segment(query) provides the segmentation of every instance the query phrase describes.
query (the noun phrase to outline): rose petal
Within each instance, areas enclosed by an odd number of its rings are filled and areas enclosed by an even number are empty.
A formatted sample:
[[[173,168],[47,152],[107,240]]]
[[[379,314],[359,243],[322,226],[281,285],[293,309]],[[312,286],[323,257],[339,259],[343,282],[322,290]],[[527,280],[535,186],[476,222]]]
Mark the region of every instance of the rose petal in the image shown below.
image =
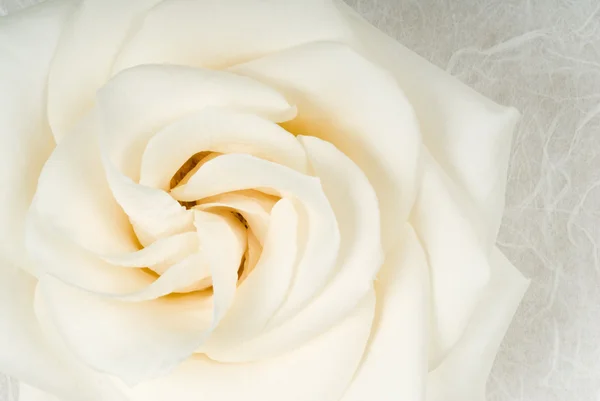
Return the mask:
[[[246,232],[242,224],[232,214],[226,213],[222,215],[196,210],[194,210],[195,224],[198,234],[201,252],[204,258],[210,267],[212,280],[214,289],[215,309],[213,324],[213,328],[218,324],[232,304],[238,278],[237,274],[246,248],[247,239]]]
[[[419,194],[411,217],[411,221],[420,239],[427,254],[430,266],[432,306],[434,315],[431,335],[430,366],[435,366],[461,336],[474,310],[480,302],[480,298],[486,290],[490,277],[489,253],[485,241],[480,235],[478,217],[464,191],[448,178],[434,159],[424,150],[423,176]]]
[[[302,206],[301,214],[306,213],[307,217],[300,217],[301,241],[307,242],[301,252],[302,257],[297,266],[294,281],[286,300],[286,313],[299,309],[325,286],[334,270],[339,246],[339,231],[335,216],[327,199],[322,192],[318,179],[301,174],[287,167],[247,155],[230,154],[221,156],[207,163],[184,185],[173,189],[170,193],[178,200],[190,201],[229,191],[248,189],[267,189],[283,197],[289,197],[298,201]]]
[[[273,54],[232,68],[232,71],[255,78],[280,90],[298,107],[298,117],[283,125],[286,129],[298,134],[315,136],[332,143],[348,156],[362,169],[377,192],[382,213],[386,217],[382,222],[383,243],[386,250],[395,247],[399,238],[398,225],[405,223],[416,195],[418,176],[418,163],[421,141],[414,112],[393,78],[379,67],[371,63],[347,46],[337,43],[312,43],[307,45]]]
[[[240,283],[244,281],[254,269],[257,264],[262,252],[262,247],[260,243],[252,231],[248,231],[248,237],[247,250],[245,255],[244,270],[238,280]]]
[[[55,138],[60,141],[93,106],[96,92],[109,78],[112,65],[119,50],[128,36],[135,28],[135,21],[142,17],[143,13],[162,0],[129,0],[125,2],[117,0],[85,0],[78,2],[78,9],[71,17],[65,27],[53,62],[48,84],[48,116]],[[106,29],[108,23],[111,29]]]
[[[24,242],[25,217],[36,189],[36,181],[44,163],[52,151],[55,145],[47,123],[44,104],[46,83],[49,67],[64,21],[72,10],[72,3],[68,1],[55,1],[50,4],[41,6],[0,18],[0,98],[0,109],[2,113],[0,120],[0,139],[2,154],[0,158],[0,184],[4,189],[0,194],[0,253],[5,261],[13,265],[34,270],[24,258],[26,254]]]
[[[236,218],[226,213],[221,215],[203,212],[195,212],[195,224],[198,230],[196,235],[200,244],[200,250],[168,268],[151,284],[142,290],[126,294],[101,294],[111,298],[126,301],[140,302],[155,299],[176,292],[188,292],[205,289],[205,283],[210,282],[214,287],[214,297],[221,296],[223,282],[227,287],[222,298],[229,304],[232,296],[230,292],[235,291],[235,286],[229,285],[237,280],[237,274],[246,246],[247,241],[245,228]],[[222,317],[215,317],[215,326]],[[224,278],[214,278],[213,274]],[[228,306],[222,307],[225,311]]]
[[[262,247],[264,243],[270,221],[270,214],[275,203],[274,198],[257,191],[241,191],[237,192],[231,192],[205,199],[194,208],[206,211],[213,209],[226,208],[234,210],[240,213],[247,222],[249,227],[255,235]]]
[[[35,314],[33,304],[37,280],[25,272],[12,266],[7,262],[2,262],[0,272],[0,315],[2,319],[2,328],[0,332],[0,364],[3,373],[16,377],[20,380],[57,396],[63,401],[77,401],[83,398],[92,401],[104,401],[108,400],[125,401],[124,397],[109,380],[86,367],[66,353],[60,352],[49,343],[45,332],[41,329]]]
[[[428,375],[427,396],[426,401],[461,401],[466,400],[485,401],[485,386],[500,344],[523,296],[528,287],[529,283],[498,249],[494,248],[491,257],[491,279],[484,296],[480,301],[464,334],[440,365]]]
[[[210,355],[224,361],[244,362],[273,357],[286,351],[300,346],[312,338],[326,331],[349,314],[360,301],[372,288],[373,280],[382,264],[383,258],[380,238],[380,217],[375,193],[362,171],[347,157],[332,145],[314,137],[299,137],[309,157],[312,168],[321,181],[323,189],[335,213],[340,226],[341,243],[334,275],[322,291],[317,294],[304,309],[295,315],[291,313],[295,308],[287,304],[263,332],[251,339],[219,350],[213,349]]]
[[[143,267],[153,267],[160,264],[174,264],[198,250],[198,240],[196,232],[185,232],[159,240],[135,252],[107,255],[103,255],[102,258],[109,263],[117,266],[138,268]]]
[[[373,60],[391,72],[415,109],[426,146],[453,180],[462,186],[475,203],[474,211],[484,220],[486,229],[485,238],[487,246],[490,250],[496,239],[503,210],[508,161],[513,130],[519,114],[515,109],[501,106],[481,95],[452,76],[387,36],[367,22],[341,0],[335,0],[354,32],[354,39],[349,42],[369,59]]]
[[[189,65],[210,68],[220,68],[301,44],[321,40],[337,40],[347,35],[348,30],[334,4],[329,1],[317,0],[305,0],[301,2],[289,2],[250,0],[209,1],[193,2],[183,0],[166,0],[150,11],[141,21],[140,26],[126,43],[114,65],[115,72],[141,64],[168,64]]]
[[[158,278],[146,287],[138,291],[134,292],[118,294],[102,293],[97,293],[101,296],[122,301],[137,302],[149,301],[176,292],[188,292],[180,290],[187,288],[200,281],[210,277],[210,268],[199,254],[193,254],[166,269]]]
[[[237,272],[245,248],[246,240],[239,227],[240,223],[232,216],[194,211],[203,260],[209,265],[214,289],[213,295],[193,294],[184,299],[156,299],[144,302],[123,302],[128,301],[141,301],[162,295],[163,284],[156,284],[139,293],[123,297],[116,297],[105,294],[93,294],[67,285],[49,276],[43,276],[40,281],[44,302],[60,335],[76,354],[96,369],[115,375],[130,384],[166,373],[196,350],[223,317],[233,301],[237,279]],[[157,282],[165,277],[162,283],[182,284],[178,281],[189,269],[185,266],[171,274],[169,269]],[[115,336],[112,331],[119,327],[119,335]],[[209,307],[213,308],[212,314],[206,313]]]
[[[166,238],[172,235],[179,234],[193,229],[193,214],[175,200],[165,191],[138,184],[125,175],[120,173],[108,157],[103,157],[107,180],[115,199],[129,218],[137,236],[142,245],[147,246],[155,241]]]
[[[298,245],[297,241],[298,231],[298,216],[291,200],[283,198],[273,208],[271,216],[271,223],[268,230],[262,252],[254,270],[240,286],[237,291],[235,301],[227,314],[210,338],[198,352],[206,353],[210,358],[219,360],[219,350],[225,349],[255,335],[263,329],[284,300],[291,283],[297,258]]]
[[[156,380],[143,383],[130,391],[131,401],[160,401],[168,399],[183,401],[199,400],[222,401],[247,400],[276,401],[305,401],[309,400],[330,401],[338,401],[352,378],[360,359],[369,335],[375,304],[374,292],[370,292],[353,308],[353,312],[333,328],[305,345],[278,357],[248,364],[222,364],[201,356],[197,356],[185,362],[170,375]]]
[[[295,116],[295,109],[289,105],[283,96],[271,88],[248,78],[225,72],[166,65],[145,65],[124,71],[115,77],[99,91],[97,102],[102,124],[100,141],[103,157],[112,162],[117,170],[135,182],[139,182],[142,157],[145,147],[154,134],[167,125],[185,116],[210,107],[224,107],[234,110],[258,115],[276,122],[284,121]]]
[[[137,291],[146,287],[154,281],[154,277],[139,269],[131,269],[115,266],[104,260],[99,256],[83,248],[58,229],[47,222],[33,211],[29,213],[26,239],[28,255],[35,264],[37,278],[41,277],[45,274],[49,274],[65,282],[89,291],[98,292],[117,293]]]
[[[32,207],[44,222],[57,228],[71,240],[86,249],[99,254],[129,252],[138,250],[139,246],[127,216],[115,201],[107,182],[98,151],[98,146],[94,133],[94,118],[85,118],[73,133],[64,139],[51,155],[39,176],[35,202]]]
[[[377,298],[376,311],[370,339],[360,366],[342,401],[358,401],[373,400],[382,401],[413,400],[418,401],[423,400],[428,371],[427,360],[430,304],[428,266],[425,254],[413,229],[407,225],[403,242],[387,259],[375,284]]]
[[[160,131],[149,140],[143,155],[140,183],[168,191],[171,178],[180,167],[194,154],[204,151],[224,153],[246,153],[290,167],[302,173],[306,173],[306,157],[302,148],[294,136],[273,122],[251,114],[241,113],[225,109],[208,108],[177,121]]]

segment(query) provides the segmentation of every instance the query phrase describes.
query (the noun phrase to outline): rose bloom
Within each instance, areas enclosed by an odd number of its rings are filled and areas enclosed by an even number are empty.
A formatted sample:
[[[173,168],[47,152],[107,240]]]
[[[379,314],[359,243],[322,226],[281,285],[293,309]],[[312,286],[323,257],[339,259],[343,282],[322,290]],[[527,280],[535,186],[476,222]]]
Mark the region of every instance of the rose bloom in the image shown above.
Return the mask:
[[[528,283],[494,245],[501,218],[511,137],[518,113],[486,99],[376,30],[339,0],[99,0],[69,1],[55,0],[0,19],[0,182],[2,186],[0,216],[0,370],[20,380],[21,400],[102,401],[387,401],[481,401],[496,351]]]

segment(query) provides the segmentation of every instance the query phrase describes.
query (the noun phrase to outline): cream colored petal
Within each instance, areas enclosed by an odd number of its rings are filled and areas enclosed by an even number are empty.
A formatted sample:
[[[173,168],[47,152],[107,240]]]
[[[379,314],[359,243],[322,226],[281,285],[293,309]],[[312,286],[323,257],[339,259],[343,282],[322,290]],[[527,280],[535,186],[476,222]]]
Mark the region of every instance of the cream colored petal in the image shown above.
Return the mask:
[[[238,288],[234,304],[208,341],[199,351],[205,353],[212,359],[219,360],[219,355],[227,352],[227,348],[253,337],[263,329],[284,300],[293,278],[295,265],[298,255],[298,215],[291,200],[282,199],[273,208],[271,220],[261,255],[253,271]]]
[[[213,209],[227,208],[239,212],[247,222],[249,227],[257,238],[261,246],[264,244],[265,239],[270,222],[270,213],[276,201],[258,191],[245,191],[249,194],[245,194],[238,192],[231,192],[205,199],[194,208],[205,211]]]
[[[374,279],[383,262],[380,232],[380,219],[376,196],[366,177],[355,164],[332,145],[313,137],[301,137],[300,140],[306,150],[313,170],[321,180],[323,189],[333,209],[340,228],[341,242],[334,275],[324,288],[311,299],[308,305],[295,314],[293,305],[285,305],[263,331],[253,338],[220,350],[218,358],[222,360],[241,362],[273,357],[300,346],[316,336],[328,330],[351,312],[360,301],[372,288]]]
[[[209,108],[181,119],[166,127],[149,140],[143,155],[140,183],[165,190],[169,190],[172,176],[194,154],[205,151],[224,153],[246,153],[290,167],[302,173],[306,173],[306,157],[302,148],[294,136],[275,123],[252,114],[242,113],[226,109]]]
[[[262,252],[262,247],[260,243],[252,231],[248,231],[248,237],[247,250],[245,255],[244,270],[238,280],[238,282],[243,282],[249,275],[253,271],[257,264]]]
[[[406,225],[404,232],[404,238],[401,245],[389,255],[384,266],[378,276],[375,286],[377,298],[375,317],[370,338],[360,366],[353,380],[341,401],[364,401],[368,400],[387,401],[405,400],[410,401],[424,401],[428,369],[428,337],[430,310],[430,301],[428,271],[426,256],[412,227]]]
[[[137,23],[146,11],[162,0],[85,0],[79,1],[75,12],[66,23],[53,63],[48,83],[48,116],[53,133],[58,142],[62,139],[93,106],[96,91],[109,79],[111,68],[119,50],[130,34],[135,31]]]
[[[433,313],[430,358],[430,367],[435,367],[443,357],[461,336],[481,298],[485,294],[490,277],[489,254],[485,239],[481,234],[481,221],[463,190],[454,183],[428,153],[424,152],[423,174],[420,191],[411,217],[411,221],[426,251],[430,267]]]
[[[102,255],[102,258],[109,263],[117,266],[138,268],[143,267],[152,267],[161,264],[173,264],[188,256],[198,250],[198,240],[196,232],[184,232],[186,233],[177,234],[157,241],[144,248],[134,252],[128,253]]]
[[[382,222],[383,243],[386,250],[395,247],[399,238],[398,225],[403,224],[408,216],[416,195],[418,179],[418,164],[421,142],[418,125],[412,107],[390,74],[361,56],[349,47],[339,43],[313,43],[270,55],[233,67],[232,71],[257,79],[270,85],[285,94],[298,108],[298,117],[282,126],[297,134],[315,136],[332,143],[357,164],[366,175],[377,193],[382,214],[385,218]]]
[[[341,0],[334,0],[345,17],[354,34],[349,42],[368,58],[390,71],[414,108],[423,134],[424,143],[450,177],[464,189],[474,202],[475,211],[486,224],[487,230],[485,240],[489,250],[495,242],[503,211],[507,170],[513,130],[519,114],[515,109],[501,106],[481,95],[452,76],[374,28]]]
[[[97,294],[107,298],[123,301],[136,302],[148,301],[159,298],[182,290],[188,288],[194,284],[211,277],[210,268],[199,254],[192,254],[179,262],[169,267],[155,280],[147,286],[139,291],[133,292],[116,294],[104,293]]]
[[[104,157],[103,160],[107,179],[113,195],[119,205],[127,215],[141,244],[147,246],[155,241],[188,231],[193,230],[193,214],[175,200],[166,192],[162,190],[138,184],[125,175],[118,171],[108,157]]]
[[[214,288],[215,308],[215,317],[213,321],[213,328],[218,324],[232,304],[238,277],[238,272],[244,254],[246,250],[247,236],[244,226],[231,213],[218,214],[195,210],[195,224],[199,239],[201,253],[203,258],[210,267],[212,283]]]
[[[303,246],[294,277],[294,281],[286,300],[286,314],[296,311],[303,306],[326,285],[334,271],[339,245],[339,231],[335,216],[327,199],[323,193],[319,180],[299,173],[287,167],[247,155],[230,154],[221,156],[205,164],[185,185],[175,188],[171,192],[176,199],[187,201],[199,199],[221,193],[238,190],[251,189],[269,190],[281,196],[297,200],[300,205],[300,236]]]
[[[427,388],[427,401],[485,401],[485,391],[486,383],[499,347],[517,308],[524,294],[528,287],[529,283],[498,249],[494,248],[491,257],[491,278],[484,295],[481,299],[462,337],[438,367],[429,374]]]
[[[89,291],[97,292],[116,293],[139,291],[151,284],[154,280],[153,276],[139,269],[133,269],[116,266],[104,260],[100,256],[85,249],[69,238],[69,236],[47,222],[35,212],[31,212],[28,217],[26,240],[29,257],[36,267],[36,277],[41,277],[47,273],[65,282]]]
[[[237,272],[247,243],[239,222],[232,216],[195,211],[195,224],[198,232],[202,262],[209,266],[214,290],[212,295],[195,293],[183,299],[154,298],[164,295],[174,287],[190,284],[196,265],[184,264],[173,266],[152,285],[137,293],[117,296],[87,292],[66,284],[48,275],[41,277],[40,284],[44,304],[61,337],[79,357],[97,370],[115,375],[129,384],[137,383],[166,373],[194,352],[224,316],[233,301],[236,288]],[[212,308],[212,313],[206,312]]]
[[[13,376],[21,381],[58,397],[63,401],[78,401],[82,399],[93,401],[128,401],[110,381],[82,364],[70,355],[55,347],[49,341],[38,320],[34,311],[34,302],[37,280],[22,270],[2,260],[0,272],[0,316],[2,316],[2,328],[0,332],[0,367],[3,373]]]
[[[171,374],[159,379],[143,383],[131,390],[130,395],[131,401],[160,401],[171,399],[182,401],[237,401],[241,400],[280,401],[306,401],[310,400],[327,401],[338,401],[351,380],[359,362],[369,335],[375,304],[374,292],[369,292],[353,309],[352,313],[325,333],[309,342],[278,357],[245,364],[222,364],[201,356],[196,357],[185,362]]]
[[[39,177],[35,201],[32,208],[46,224],[51,224],[67,235],[69,239],[86,249],[101,254],[137,251],[139,245],[127,216],[116,201],[108,185],[98,150],[95,134],[94,118],[86,118],[82,124],[57,147],[48,160]]]
[[[236,0],[221,1],[217,0],[196,1],[174,0],[166,0],[149,12],[140,22],[139,28],[134,31],[122,50],[114,65],[115,72],[137,65],[150,63],[188,65],[210,68],[220,68],[302,44],[322,40],[338,40],[346,35],[348,29],[333,2],[322,0],[286,1]]]
[[[47,121],[45,111],[45,99],[46,85],[49,68],[64,22],[72,10],[73,2],[57,0],[49,4],[29,8],[24,11],[0,18],[0,149],[2,153],[0,160],[0,184],[3,189],[0,193],[0,253],[5,262],[32,270],[23,256],[26,254],[23,238],[25,229],[25,217],[35,192],[37,179],[45,162],[55,146]]]
[[[124,71],[115,77],[98,92],[97,105],[101,123],[100,144],[104,158],[111,161],[117,170],[135,182],[139,182],[143,153],[148,142],[159,130],[179,119],[209,107],[223,107],[238,111],[257,115],[276,122],[286,121],[295,115],[295,110],[282,95],[270,87],[250,79],[232,73],[168,65],[145,65]]]
[[[72,287],[49,276],[44,276],[40,281],[40,299],[61,338],[73,353],[95,370],[113,375],[131,384],[167,373],[175,366],[188,357],[199,344],[210,328],[213,318],[211,297],[198,295],[189,296],[184,299],[160,299],[144,302],[128,302],[111,299]]]

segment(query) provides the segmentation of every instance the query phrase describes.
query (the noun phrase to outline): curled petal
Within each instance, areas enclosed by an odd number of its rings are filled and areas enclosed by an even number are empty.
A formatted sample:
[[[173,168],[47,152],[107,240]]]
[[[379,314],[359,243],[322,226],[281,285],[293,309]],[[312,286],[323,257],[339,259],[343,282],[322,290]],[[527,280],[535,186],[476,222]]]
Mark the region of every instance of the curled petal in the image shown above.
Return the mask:
[[[238,192],[231,192],[205,199],[200,204],[195,207],[199,210],[209,210],[215,208],[227,208],[236,211],[242,215],[247,222],[249,227],[257,238],[261,246],[264,244],[265,238],[269,225],[271,211],[276,202],[274,198],[257,191],[242,191]]]
[[[386,251],[396,246],[400,238],[398,227],[406,221],[416,197],[421,140],[418,124],[412,107],[391,75],[347,46],[339,43],[323,43],[308,44],[269,55],[231,68],[235,72],[251,77],[268,84],[285,94],[298,107],[298,117],[282,125],[295,134],[315,136],[332,143],[363,170],[377,194],[382,215],[387,217],[382,220],[382,240]]]
[[[41,295],[51,318],[61,336],[84,361],[96,369],[119,377],[130,384],[166,373],[191,354],[202,344],[226,313],[233,301],[236,288],[237,274],[246,243],[240,223],[232,216],[195,211],[195,222],[198,232],[202,261],[209,266],[214,290],[212,297],[207,294],[195,293],[181,299],[157,298],[176,287],[192,283],[185,280],[201,278],[193,275],[198,272],[194,264],[186,264],[186,260],[168,270],[154,284],[135,294],[124,294],[118,295],[94,293],[68,285],[46,274],[40,278]],[[119,327],[119,335],[110,332]]]
[[[198,245],[198,240],[196,232],[184,232],[186,233],[177,234],[157,241],[144,248],[134,252],[118,254],[104,255],[101,257],[107,262],[117,266],[138,268],[141,267],[153,267],[160,264],[173,264],[188,256],[195,251],[197,251]]]
[[[220,360],[240,362],[259,360],[276,356],[305,343],[314,337],[326,331],[353,311],[355,307],[365,295],[371,291],[374,279],[383,262],[383,256],[380,235],[380,219],[376,196],[365,175],[352,161],[332,145],[313,137],[301,137],[300,140],[306,150],[312,168],[321,181],[323,190],[332,206],[336,218],[340,225],[340,248],[334,274],[323,289],[312,297],[307,305],[295,314],[293,305],[285,304],[262,332],[250,339],[213,352],[212,355]]]
[[[291,200],[282,199],[273,208],[269,227],[262,252],[251,274],[242,283],[238,289],[234,304],[208,341],[200,350],[213,359],[219,359],[219,351],[241,342],[255,335],[263,329],[284,300],[292,280],[298,249],[298,215]]]
[[[306,173],[306,157],[302,148],[294,136],[273,122],[251,114],[241,113],[226,109],[208,108],[181,119],[166,127],[150,139],[143,154],[140,183],[168,191],[171,178],[184,163],[195,154],[206,151],[222,153],[246,153],[290,167],[302,173]]]
[[[36,213],[32,211],[28,217],[26,241],[29,255],[36,266],[36,277],[41,277],[47,273],[71,285],[93,292],[117,293],[137,291],[142,289],[151,284],[154,278],[149,274],[139,269],[131,269],[113,265],[102,258],[98,255],[83,248],[58,229],[47,222]]]
[[[286,299],[287,314],[300,308],[325,286],[334,271],[339,244],[339,231],[335,216],[327,199],[324,195],[318,179],[301,174],[287,167],[246,155],[231,154],[221,156],[205,164],[185,185],[175,188],[170,192],[177,200],[195,200],[225,192],[248,189],[260,189],[297,200],[308,217],[301,220],[301,241],[305,243],[301,251],[302,256],[296,268],[293,285]]]
[[[351,313],[328,331],[301,346],[275,358],[268,358],[257,362],[241,364],[233,363],[219,363],[202,356],[196,356],[186,361],[168,376],[143,383],[131,389],[129,395],[132,401],[162,401],[166,399],[187,400],[198,395],[204,399],[214,401],[247,400],[278,401],[305,401],[309,400],[330,401],[338,401],[350,382],[359,362],[369,335],[375,306],[375,297],[373,292],[369,292],[353,309]]]
[[[251,79],[227,72],[207,70],[179,66],[159,65],[144,65],[121,72],[108,83],[98,92],[97,105],[101,123],[100,142],[103,158],[109,160],[117,170],[135,182],[139,182],[143,153],[148,142],[157,131],[191,113],[195,113],[208,107],[221,107],[253,114],[278,122],[287,120],[295,115],[295,110],[280,93],[269,87]]]
[[[108,158],[103,158],[107,179],[115,199],[128,216],[140,242],[146,246],[157,240],[193,229],[193,214],[183,207],[166,192],[162,190],[138,184],[126,176],[120,173]]]
[[[73,133],[63,140],[50,156],[39,177],[35,200],[32,208],[44,222],[57,228],[73,242],[90,251],[100,254],[105,254],[137,251],[139,246],[128,217],[116,201],[109,187],[102,164],[95,135],[96,126],[93,116],[87,116]]]

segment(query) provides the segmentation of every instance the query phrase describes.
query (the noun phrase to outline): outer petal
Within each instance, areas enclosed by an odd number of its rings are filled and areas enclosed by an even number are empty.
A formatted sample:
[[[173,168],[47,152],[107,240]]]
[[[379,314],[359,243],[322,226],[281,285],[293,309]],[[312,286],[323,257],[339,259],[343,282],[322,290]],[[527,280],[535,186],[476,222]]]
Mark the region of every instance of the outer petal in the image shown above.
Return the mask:
[[[49,393],[40,390],[34,387],[30,386],[25,383],[21,382],[19,385],[19,401],[61,401],[53,395]]]
[[[429,291],[428,268],[426,256],[412,227],[406,225],[404,242],[388,258],[376,281],[377,307],[371,336],[360,367],[342,401],[365,401],[369,400],[386,401],[421,401],[424,397],[428,370],[427,364],[429,313]]]
[[[82,399],[93,401],[124,401],[123,396],[107,378],[94,372],[74,359],[67,351],[57,348],[54,343],[48,341],[47,333],[42,329],[34,312],[34,300],[37,281],[22,270],[13,268],[9,263],[2,262],[0,272],[0,367],[2,372],[15,377],[20,380],[59,397],[64,401],[78,401]]]
[[[119,50],[129,34],[136,28],[135,22],[140,19],[145,11],[162,0],[82,0],[76,12],[71,17],[61,38],[61,42],[54,60],[49,80],[48,101],[48,111],[50,123],[56,139],[60,140],[76,125],[77,121],[92,108],[96,92],[109,78],[112,65]]]
[[[65,400],[77,400],[82,398],[90,400],[123,400],[111,385],[70,359],[65,355],[55,351],[45,339],[33,311],[33,303],[36,280],[20,268],[26,267],[24,240],[25,216],[35,190],[37,178],[42,166],[54,146],[45,118],[44,97],[48,69],[64,19],[71,10],[71,3],[67,1],[48,1],[47,3],[0,19],[0,74],[3,78],[0,82],[0,148],[3,152],[0,162],[0,183],[5,190],[0,194],[0,245],[0,370],[21,380],[58,395]]]
[[[201,295],[188,296],[175,300],[163,298],[144,302],[127,302],[108,299],[67,285],[47,275],[41,279],[39,294],[41,303],[60,336],[73,352],[94,369],[113,374],[130,383],[166,372],[189,356],[201,341],[203,333],[211,326],[213,304],[210,297]]]
[[[432,306],[432,318],[430,363],[435,366],[448,350],[452,347],[462,334],[482,296],[490,279],[489,253],[485,240],[481,234],[481,223],[471,201],[460,187],[449,178],[428,152],[424,151],[422,184],[411,217],[411,221],[426,251],[431,270]]]
[[[54,225],[69,236],[69,238],[86,249],[103,254],[134,251],[138,249],[138,244],[128,218],[116,201],[109,187],[100,157],[95,131],[94,119],[88,117],[78,126],[76,131],[58,146],[49,158],[40,175],[33,209],[46,223]]]
[[[492,276],[484,297],[480,301],[469,325],[460,340],[438,368],[429,374],[426,401],[485,401],[485,385],[500,344],[529,283],[498,249],[494,247],[491,258]]]
[[[413,110],[392,77],[379,67],[371,63],[347,46],[337,43],[311,43],[233,67],[232,71],[252,77],[279,89],[298,109],[298,117],[285,123],[284,127],[297,134],[315,136],[332,143],[357,164],[365,173],[378,195],[381,214],[386,217],[382,221],[383,244],[386,250],[396,246],[399,235],[398,225],[405,222],[415,198],[421,140]]]
[[[335,5],[329,0],[282,1],[278,0],[205,0],[201,1],[167,0],[151,10],[140,22],[139,29],[134,32],[123,48],[114,65],[114,72],[142,64],[169,64],[188,65],[209,68],[221,68],[298,45],[321,40],[338,40],[347,35],[348,29]]]
[[[485,240],[490,249],[495,242],[503,210],[507,168],[513,129],[519,114],[515,109],[501,106],[479,94],[450,75],[414,53],[372,26],[341,0],[334,0],[352,28],[354,38],[349,41],[368,58],[376,62],[391,72],[414,108],[423,134],[423,141],[448,174],[462,187],[475,202],[476,210],[486,224],[487,230]]]
[[[276,358],[269,358],[253,363],[233,364],[221,364],[200,356],[185,362],[169,376],[141,384],[130,392],[132,401],[162,401],[171,399],[181,401],[236,401],[240,400],[253,401],[338,401],[353,375],[359,362],[369,335],[375,306],[374,292],[369,292],[348,317],[330,330],[304,345]]]
[[[54,147],[54,143],[46,120],[45,99],[46,84],[50,61],[53,56],[63,23],[72,9],[72,1],[51,1],[41,6],[33,7],[7,17],[0,18],[0,116],[0,149],[2,153],[0,160],[0,185],[5,189],[0,194],[0,253],[5,260],[17,266],[23,266],[25,252],[23,239],[25,216],[35,191],[37,179],[44,163]]]

